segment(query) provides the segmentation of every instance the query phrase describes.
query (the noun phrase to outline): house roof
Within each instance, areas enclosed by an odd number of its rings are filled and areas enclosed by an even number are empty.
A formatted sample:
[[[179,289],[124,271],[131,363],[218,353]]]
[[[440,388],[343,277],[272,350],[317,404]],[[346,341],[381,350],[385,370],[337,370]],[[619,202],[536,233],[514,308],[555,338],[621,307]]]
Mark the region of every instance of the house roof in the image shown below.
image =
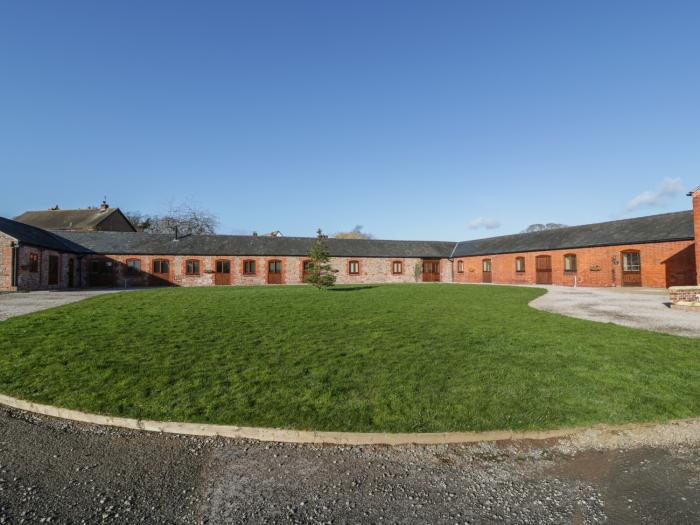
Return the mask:
[[[70,241],[80,245],[94,253],[121,255],[144,255],[148,254],[161,255],[223,255],[280,256],[306,256],[316,238],[298,237],[239,236],[229,235],[190,235],[181,237],[176,240],[173,235],[123,232],[54,232]],[[449,256],[455,246],[455,242],[348,239],[331,238],[326,241],[332,256],[363,257],[392,257],[445,258]]]
[[[63,238],[56,234],[30,225],[21,223],[7,218],[0,217],[0,231],[22,243],[34,246],[65,252],[69,252],[80,253],[86,251],[82,247],[71,242],[70,240]]]
[[[459,242],[383,240],[369,239],[328,239],[327,243],[332,256],[353,257],[440,258],[503,254],[508,253],[683,240],[694,239],[693,211],[685,211],[521,234],[503,236]],[[307,254],[316,238],[218,235],[190,235],[175,239],[173,235],[106,231],[49,231],[13,220],[0,217],[0,231],[26,244],[67,252],[124,255],[200,255],[303,256]]]
[[[693,211],[685,211],[628,219],[549,230],[458,242],[452,255],[458,257],[562,249],[681,240],[690,240],[694,239]]]
[[[119,208],[91,208],[87,209],[57,210],[28,211],[23,213],[15,218],[16,221],[49,230],[61,230],[72,231],[77,230],[86,231],[96,230],[98,225],[115,213],[123,215]]]

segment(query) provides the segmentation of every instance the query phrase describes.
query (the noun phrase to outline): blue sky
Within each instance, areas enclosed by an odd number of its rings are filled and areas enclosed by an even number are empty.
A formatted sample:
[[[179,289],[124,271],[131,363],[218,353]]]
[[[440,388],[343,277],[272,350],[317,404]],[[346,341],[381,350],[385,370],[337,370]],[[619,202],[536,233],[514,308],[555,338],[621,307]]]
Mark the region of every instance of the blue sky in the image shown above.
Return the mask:
[[[0,216],[13,216],[27,209],[97,205],[105,194],[112,205],[148,213],[162,212],[170,203],[188,200],[219,215],[222,233],[280,230],[287,235],[312,235],[318,226],[331,233],[360,225],[379,238],[458,240],[516,232],[535,222],[583,223],[690,208],[683,191],[700,184],[700,5],[696,2],[342,2],[16,2],[0,4]]]

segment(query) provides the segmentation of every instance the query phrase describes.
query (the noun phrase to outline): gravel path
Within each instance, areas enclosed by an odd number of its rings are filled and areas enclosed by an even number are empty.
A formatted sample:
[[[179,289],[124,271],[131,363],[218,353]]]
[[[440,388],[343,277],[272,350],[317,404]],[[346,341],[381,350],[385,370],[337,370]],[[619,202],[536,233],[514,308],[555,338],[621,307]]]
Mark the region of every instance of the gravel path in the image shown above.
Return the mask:
[[[531,302],[530,306],[546,311],[589,320],[614,323],[627,326],[691,337],[700,337],[700,313],[669,308],[667,290],[616,288],[578,288],[555,286],[540,286],[547,289],[548,293]]]
[[[67,304],[81,300],[90,297],[107,293],[115,293],[121,291],[112,289],[106,290],[86,289],[88,290],[56,291],[39,291],[23,293],[14,293],[0,294],[0,321],[12,317]]]
[[[276,444],[136,432],[73,424],[0,407],[0,523],[240,523],[247,522],[330,523],[363,522],[412,523],[620,523],[693,523],[700,519],[700,441],[654,447],[589,449],[572,442],[482,444],[465,446],[397,447],[347,447]]]

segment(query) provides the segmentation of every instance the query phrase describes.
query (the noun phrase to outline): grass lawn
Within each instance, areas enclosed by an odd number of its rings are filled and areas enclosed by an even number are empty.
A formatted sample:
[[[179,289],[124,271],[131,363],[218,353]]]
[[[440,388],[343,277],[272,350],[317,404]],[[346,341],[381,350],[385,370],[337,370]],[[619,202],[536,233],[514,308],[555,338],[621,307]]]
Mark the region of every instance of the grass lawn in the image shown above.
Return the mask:
[[[148,290],[104,296],[0,322],[0,392],[20,398],[92,412],[140,418],[323,430],[420,432],[470,430],[548,428],[604,422],[616,423],[700,416],[700,341],[559,316],[532,309],[526,304],[544,291],[530,288],[418,284],[338,288],[324,293],[308,287],[234,287]]]

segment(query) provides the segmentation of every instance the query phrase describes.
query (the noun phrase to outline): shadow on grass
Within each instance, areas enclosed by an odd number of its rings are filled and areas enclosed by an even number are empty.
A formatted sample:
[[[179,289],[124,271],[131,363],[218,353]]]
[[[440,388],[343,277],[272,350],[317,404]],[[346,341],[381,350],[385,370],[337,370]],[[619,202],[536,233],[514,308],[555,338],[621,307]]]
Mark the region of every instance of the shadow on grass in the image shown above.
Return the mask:
[[[377,288],[377,286],[369,285],[367,286],[354,286],[339,288],[330,288],[329,291],[334,292],[351,292],[364,290],[368,290],[373,288]]]

